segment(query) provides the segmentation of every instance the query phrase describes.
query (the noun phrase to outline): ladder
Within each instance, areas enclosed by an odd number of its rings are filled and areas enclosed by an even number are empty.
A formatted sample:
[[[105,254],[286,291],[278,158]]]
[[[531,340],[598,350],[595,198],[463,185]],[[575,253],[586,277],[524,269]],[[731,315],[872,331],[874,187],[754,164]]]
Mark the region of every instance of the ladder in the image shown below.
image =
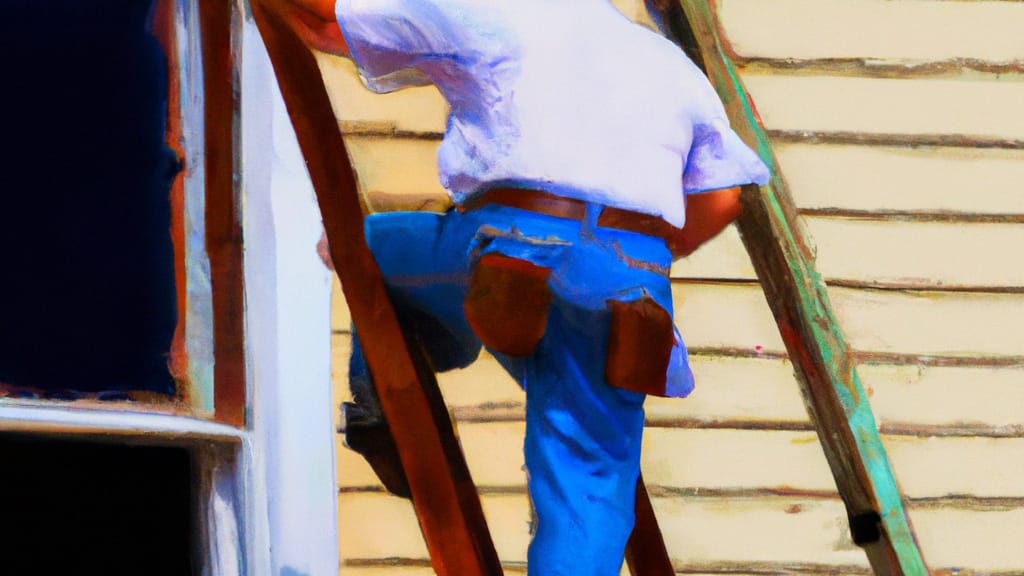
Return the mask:
[[[929,574],[912,530],[854,363],[835,318],[823,282],[815,269],[811,249],[757,113],[720,41],[713,0],[648,0],[667,34],[706,72],[726,106],[733,128],[756,149],[772,170],[772,181],[764,187],[745,186],[742,194],[743,212],[737,223],[795,369],[809,411],[848,514],[853,541],[864,549],[875,574],[919,576]],[[363,217],[354,173],[315,58],[262,0],[252,0],[253,15],[268,50],[317,195],[334,262],[409,483],[413,503],[436,574],[447,576],[495,576],[503,572],[483,515],[481,505],[434,375],[418,346],[402,333],[378,268],[364,238]],[[626,561],[633,576],[665,576],[675,574],[641,477],[637,487],[636,526],[626,549]]]

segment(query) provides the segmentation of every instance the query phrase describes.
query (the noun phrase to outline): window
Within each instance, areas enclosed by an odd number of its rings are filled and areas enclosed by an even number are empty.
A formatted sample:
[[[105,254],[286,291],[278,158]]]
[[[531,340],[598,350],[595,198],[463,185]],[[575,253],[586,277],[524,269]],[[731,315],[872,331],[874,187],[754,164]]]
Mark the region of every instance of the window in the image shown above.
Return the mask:
[[[167,112],[167,59],[147,23],[152,2],[109,0],[83,3],[72,0],[9,3],[0,24],[5,87],[0,96],[5,114],[5,146],[0,201],[0,262],[5,280],[0,285],[3,319],[0,323],[0,380],[14,388],[13,395],[67,398],[89,394],[117,400],[136,390],[172,397],[177,391],[168,361],[177,318],[174,252],[171,236],[170,187],[178,173],[179,159],[164,143]]]

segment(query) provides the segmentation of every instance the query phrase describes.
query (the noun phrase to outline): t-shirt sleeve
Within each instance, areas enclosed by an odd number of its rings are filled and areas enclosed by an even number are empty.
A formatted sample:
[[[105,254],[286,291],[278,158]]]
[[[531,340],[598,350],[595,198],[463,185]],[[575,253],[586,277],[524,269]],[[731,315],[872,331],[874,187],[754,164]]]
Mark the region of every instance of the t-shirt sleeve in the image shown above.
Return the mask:
[[[763,185],[768,182],[770,175],[768,168],[757,154],[745,144],[731,128],[725,118],[715,118],[705,122],[698,122],[693,125],[693,139],[686,161],[686,165],[683,176],[683,189],[685,194],[693,194],[753,183]]]
[[[375,92],[385,93],[409,86],[429,85],[429,80],[417,69],[418,63],[442,51],[444,42],[443,31],[438,30],[438,20],[435,15],[429,13],[429,3],[413,0],[339,0],[336,4],[336,15],[352,57],[367,87]]]
[[[770,171],[756,152],[746,145],[730,126],[724,106],[706,76],[687,58],[685,80],[688,85],[684,93],[690,94],[689,111],[685,121],[689,123],[692,137],[682,179],[684,194],[694,194],[754,183],[762,186],[769,181]]]

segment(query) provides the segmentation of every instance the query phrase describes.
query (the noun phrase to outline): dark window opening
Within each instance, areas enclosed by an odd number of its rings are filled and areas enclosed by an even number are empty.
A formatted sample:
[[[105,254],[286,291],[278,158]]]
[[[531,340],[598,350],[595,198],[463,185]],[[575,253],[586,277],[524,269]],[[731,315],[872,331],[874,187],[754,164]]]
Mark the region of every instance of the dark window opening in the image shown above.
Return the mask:
[[[4,113],[0,155],[0,383],[30,395],[66,397],[85,392],[113,398],[133,389],[173,395],[176,389],[167,363],[176,321],[174,258],[170,229],[169,187],[178,169],[178,159],[165,145],[168,64],[149,27],[151,2],[143,0],[6,0],[0,8],[0,108]]]
[[[40,438],[9,434],[0,436],[0,458],[4,470],[0,477],[0,491],[4,496],[3,512],[0,516],[0,549],[3,573],[41,575],[80,574],[176,576],[197,573],[193,559],[195,525],[192,463],[188,450],[181,448],[131,446]]]

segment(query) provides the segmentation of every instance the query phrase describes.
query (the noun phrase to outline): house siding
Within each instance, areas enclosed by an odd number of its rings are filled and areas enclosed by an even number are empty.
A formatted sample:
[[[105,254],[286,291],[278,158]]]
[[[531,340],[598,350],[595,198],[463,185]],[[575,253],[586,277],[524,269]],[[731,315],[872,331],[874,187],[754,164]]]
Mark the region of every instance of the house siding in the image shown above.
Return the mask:
[[[1024,263],[1017,253],[1024,236],[1024,2],[929,0],[718,0],[723,31],[778,154],[780,165],[815,245],[818,265],[844,332],[860,363],[859,369],[929,567],[943,573],[1024,574],[1024,551],[1017,540],[1024,527]],[[869,572],[865,556],[849,537],[845,514],[767,305],[735,229],[672,268],[677,322],[690,347],[699,388],[688,400],[649,399],[643,469],[677,571],[689,574],[863,574]],[[345,60],[321,59],[369,210],[443,209],[448,202],[437,180],[435,157],[447,110],[434,88],[419,88],[385,96],[367,94]],[[524,571],[530,520],[522,453],[524,395],[486,354],[468,369],[439,377],[508,574]],[[363,460],[339,444],[338,457],[341,574],[432,574],[412,509],[406,502],[385,494]],[[335,398],[343,400],[351,324],[337,286],[333,309]],[[631,18],[646,19],[640,2],[616,2]]]

